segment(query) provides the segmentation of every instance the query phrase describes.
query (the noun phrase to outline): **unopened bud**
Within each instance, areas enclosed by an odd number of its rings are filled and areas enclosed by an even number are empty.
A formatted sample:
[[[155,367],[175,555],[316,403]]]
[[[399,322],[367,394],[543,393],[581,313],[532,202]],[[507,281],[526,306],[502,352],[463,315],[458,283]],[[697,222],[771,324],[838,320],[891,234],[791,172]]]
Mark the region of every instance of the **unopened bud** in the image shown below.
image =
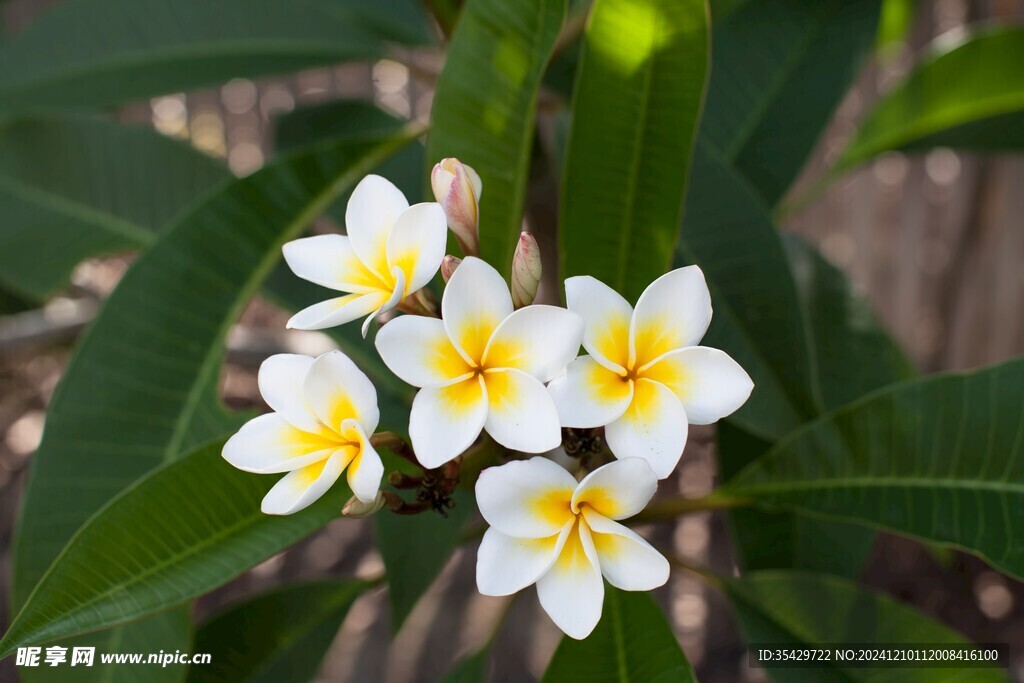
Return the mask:
[[[445,283],[449,281],[456,269],[461,263],[462,260],[452,255],[448,254],[443,259],[440,268],[441,275]]]
[[[517,309],[531,304],[535,299],[542,272],[540,249],[532,234],[524,231],[521,235],[516,248],[513,259],[511,277],[511,294],[514,305]]]
[[[477,255],[479,251],[478,224],[479,219],[478,206],[482,190],[482,183],[478,174],[469,166],[454,158],[446,158],[434,166],[431,175],[431,184],[436,201],[440,203],[445,212],[449,226],[466,255]]]
[[[371,516],[386,506],[386,500],[383,492],[378,492],[376,498],[371,502],[367,503],[360,500],[356,497],[352,497],[349,501],[345,503],[342,509],[342,515],[351,518],[363,518]]]

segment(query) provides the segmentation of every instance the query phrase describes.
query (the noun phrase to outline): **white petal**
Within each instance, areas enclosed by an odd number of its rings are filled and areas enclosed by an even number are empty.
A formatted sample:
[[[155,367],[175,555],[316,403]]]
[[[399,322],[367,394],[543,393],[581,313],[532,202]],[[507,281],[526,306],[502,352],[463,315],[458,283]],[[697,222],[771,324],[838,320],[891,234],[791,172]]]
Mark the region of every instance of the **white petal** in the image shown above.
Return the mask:
[[[390,269],[399,268],[405,275],[405,294],[413,293],[426,285],[435,275],[445,254],[447,235],[447,224],[444,211],[438,203],[421,203],[411,207],[398,217],[387,240],[387,259]]]
[[[640,536],[623,525],[608,519],[588,508],[584,508],[584,517],[592,532],[592,538],[599,560],[600,569],[605,578],[615,587],[631,591],[647,591],[664,585],[669,578],[670,566],[665,557]]]
[[[752,380],[739,364],[724,352],[713,348],[696,346],[682,349],[668,353],[641,371],[641,376],[660,382],[672,390],[682,403],[691,424],[710,424],[732,413],[745,403],[753,388]]]
[[[512,461],[500,466],[485,469],[480,474],[475,487],[477,504],[482,516],[493,527],[505,534],[519,538],[545,538],[559,533],[573,517],[569,504],[577,482],[570,473],[549,459],[539,456],[523,461]]]
[[[562,426],[576,428],[593,428],[607,425],[622,415],[630,404],[633,392],[633,383],[608,369],[590,356],[581,356],[568,365],[565,373],[552,380],[548,387],[557,407]]]
[[[522,371],[509,369],[505,370],[487,370],[483,376],[487,389],[488,411],[484,428],[495,441],[509,449],[530,453],[541,453],[558,447],[561,442],[561,429],[557,409],[551,396],[541,382]]]
[[[670,351],[697,344],[706,332],[712,316],[711,300],[703,273],[697,266],[689,266],[668,272],[649,285],[637,302],[630,330],[630,347],[636,361],[635,367],[639,367]]]
[[[541,605],[557,626],[567,635],[575,639],[582,639],[588,636],[600,620],[604,596],[604,585],[595,548],[587,525],[577,523],[554,565],[537,582],[538,595]]]
[[[334,234],[303,238],[286,243],[282,249],[285,260],[292,271],[299,277],[322,286],[345,292],[364,293],[376,291],[387,287],[385,282],[376,274],[367,268],[353,250],[350,239],[346,236]]]
[[[312,330],[320,330],[344,324],[370,314],[375,314],[385,300],[384,295],[377,293],[351,294],[341,297],[327,300],[308,307],[295,314],[287,323],[287,327],[291,329]]]
[[[260,366],[258,374],[258,384],[261,395],[270,407],[293,425],[306,431],[319,432],[322,428],[321,423],[306,401],[302,389],[305,379],[314,360],[311,356],[292,354],[277,354],[267,358]]]
[[[371,444],[363,427],[358,421],[350,419],[344,422],[342,428],[343,434],[359,444],[358,452],[349,464],[346,473],[349,485],[354,495],[361,501],[365,503],[372,503],[376,498],[384,472],[384,468],[380,457]]]
[[[409,432],[417,459],[427,469],[439,467],[465,451],[478,437],[483,427],[487,414],[487,398],[482,379],[478,377],[471,378],[442,387],[420,389],[414,400],[410,415]]]
[[[665,385],[645,379],[640,379],[635,383],[633,400],[623,416],[607,426],[605,432],[607,444],[617,458],[639,457],[645,459],[661,480],[670,475],[680,458],[686,441],[688,430],[687,416],[677,397]]]
[[[438,387],[463,379],[473,371],[452,344],[442,321],[438,319],[412,315],[403,315],[385,324],[376,335],[375,345],[384,363],[402,380],[416,387]]]
[[[386,279],[389,269],[387,263],[387,242],[391,230],[400,215],[410,207],[403,193],[389,181],[377,175],[367,175],[354,189],[347,206],[345,219],[347,232],[354,250],[362,262],[381,277]]]
[[[657,490],[658,477],[646,461],[640,458],[626,458],[611,462],[591,472],[580,482],[573,495],[572,506],[574,511],[590,509],[595,510],[602,516],[612,519],[624,519],[635,515],[645,507]]]
[[[544,538],[517,538],[504,534],[493,528],[488,529],[484,535],[478,551],[476,574],[478,590],[482,595],[499,596],[510,595],[534,583],[550,568],[557,558],[572,527],[572,522],[566,524],[561,533]]]
[[[445,288],[442,300],[442,317],[449,336],[467,361],[479,364],[492,334],[501,322],[513,312],[513,305],[507,285],[498,272],[486,262],[474,257],[466,257],[458,267]]]
[[[544,305],[530,305],[515,311],[498,325],[487,345],[484,357],[484,366],[490,368],[513,368],[526,372],[542,382],[547,382],[562,372],[571,361],[577,357],[583,334],[583,322],[579,315],[565,309]]]
[[[361,327],[361,335],[365,339],[371,322],[378,316],[393,309],[402,301],[405,290],[405,275],[398,267],[392,268],[392,274],[395,282],[393,291],[388,299],[376,310],[369,315],[364,321]]]
[[[379,420],[379,414],[376,391],[368,377],[342,351],[331,351],[320,356],[315,360],[306,379],[303,390],[307,400],[322,422],[330,428],[340,432],[344,421],[348,419],[356,419],[369,434],[376,430]]]
[[[297,512],[309,506],[323,495],[337,480],[351,456],[353,448],[338,450],[328,458],[318,462],[288,473],[268,492],[262,502],[261,509],[265,514],[286,515]]]
[[[331,455],[339,446],[338,442],[321,434],[309,433],[295,427],[278,414],[270,413],[252,419],[242,426],[239,431],[230,437],[222,449],[222,457],[233,466],[244,471],[259,473],[275,473],[291,471],[324,459]]]
[[[614,371],[623,371],[629,364],[629,330],[633,309],[623,297],[604,283],[590,276],[569,277],[565,282],[567,307],[583,317],[585,325],[583,345],[597,361]]]

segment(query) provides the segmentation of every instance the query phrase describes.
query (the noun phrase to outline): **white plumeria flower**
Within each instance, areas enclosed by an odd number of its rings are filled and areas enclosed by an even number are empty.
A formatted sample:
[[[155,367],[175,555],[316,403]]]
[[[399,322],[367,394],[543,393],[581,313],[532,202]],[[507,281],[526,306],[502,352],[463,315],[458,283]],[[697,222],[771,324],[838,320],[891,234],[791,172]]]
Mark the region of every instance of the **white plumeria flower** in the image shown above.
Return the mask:
[[[644,508],[657,489],[657,477],[645,460],[634,458],[620,459],[595,470],[578,483],[565,469],[541,456],[525,461],[516,461],[482,471],[476,486],[476,498],[481,513],[490,526],[479,547],[476,576],[479,591],[485,595],[498,596],[509,595],[536,583],[541,606],[564,633],[579,640],[588,636],[600,620],[604,596],[603,575],[614,587],[631,591],[647,591],[663,585],[669,577],[669,564],[665,558],[636,533],[615,521],[631,517]]]
[[[227,441],[221,454],[230,464],[242,470],[257,473],[288,473],[267,494],[262,503],[263,513],[285,515],[304,509],[323,495],[346,469],[350,489],[361,502],[372,503],[376,499],[384,469],[380,458],[369,441],[380,420],[376,392],[367,376],[341,351],[332,351],[315,358],[289,354],[272,355],[261,366],[258,377],[260,392],[274,412],[252,419]]]
[[[396,307],[403,299],[424,287],[438,271],[446,247],[447,223],[444,211],[438,203],[420,203],[410,207],[403,193],[391,183],[380,176],[368,175],[355,188],[348,203],[345,218],[347,235],[321,235],[295,240],[283,246],[284,259],[296,275],[309,281],[348,294],[310,306],[296,314],[288,322],[288,327],[306,330],[318,330],[343,324],[367,315],[361,328],[364,338],[372,318]]]
[[[697,345],[709,326],[712,315],[710,296],[702,271],[695,265],[671,271],[648,286],[633,309],[622,296],[603,283],[589,276],[571,277],[565,283],[568,308],[580,314],[585,322],[583,345],[589,354],[572,361],[565,374],[548,385],[557,405],[563,426],[578,428],[606,427],[605,434],[607,445],[617,457],[635,456],[645,458],[660,478],[666,478],[678,464],[687,438],[688,424],[710,424],[738,409],[748,398],[754,385],[748,375],[731,357],[719,350]]]
[[[376,336],[376,347],[387,366],[405,382],[421,388],[412,405],[409,430],[416,456],[425,467],[434,468],[452,460],[470,446],[484,428],[501,446],[535,454],[553,449],[561,443],[561,430],[557,410],[543,383],[561,373],[578,352],[584,324],[579,315],[554,306],[532,305],[514,311],[508,287],[495,269],[478,258],[468,257],[458,266],[447,285],[442,298],[442,319],[406,315],[389,322]]]

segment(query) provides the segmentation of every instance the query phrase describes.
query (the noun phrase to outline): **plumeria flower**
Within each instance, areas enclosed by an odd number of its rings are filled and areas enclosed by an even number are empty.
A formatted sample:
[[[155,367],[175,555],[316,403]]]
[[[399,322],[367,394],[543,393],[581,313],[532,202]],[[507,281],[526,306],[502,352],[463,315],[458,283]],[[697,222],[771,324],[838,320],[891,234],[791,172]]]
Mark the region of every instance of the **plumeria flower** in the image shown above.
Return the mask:
[[[283,252],[286,262],[296,275],[309,281],[347,294],[311,306],[295,314],[288,322],[288,328],[315,330],[341,325],[366,315],[361,331],[364,337],[373,318],[397,306],[402,300],[424,287],[437,272],[445,252],[447,227],[444,211],[438,203],[423,203],[410,206],[400,190],[381,176],[368,175],[355,188],[348,203],[345,218],[347,235],[321,235],[295,240],[284,245]]]
[[[384,466],[369,440],[380,421],[376,392],[367,376],[341,351],[332,351],[315,358],[300,355],[282,354],[271,356],[259,367],[258,384],[262,396],[274,411],[250,420],[223,447],[222,456],[232,465],[244,471],[259,473],[287,473],[267,494],[262,503],[262,512],[269,514],[291,514],[307,507],[323,495],[346,469],[349,486],[360,501],[371,504],[376,500]]]
[[[459,455],[474,442],[484,428],[498,443],[510,449],[537,454],[558,447],[562,436],[557,410],[543,383],[560,374],[577,354],[583,333],[583,322],[577,314],[554,306],[530,305],[515,311],[507,285],[495,269],[478,258],[467,257],[452,274],[442,297],[442,319],[403,315],[384,326],[376,337],[376,347],[387,366],[404,381],[420,388],[412,405],[409,430],[416,456],[425,467],[436,468]]]
[[[601,618],[604,595],[602,576],[615,587],[631,591],[647,591],[663,585],[670,576],[667,560],[641,537],[615,520],[629,518],[644,508],[657,488],[657,477],[645,460],[634,458],[619,459],[593,471],[578,483],[565,469],[541,456],[525,461],[516,461],[482,471],[476,485],[476,498],[481,513],[490,526],[479,547],[476,575],[479,592],[485,595],[500,596],[512,594],[536,583],[541,606],[564,633],[579,640],[589,635]]]
[[[580,314],[585,322],[583,345],[589,354],[572,361],[565,374],[549,384],[564,426],[578,428],[605,427],[606,442],[616,457],[637,456],[646,459],[660,478],[666,478],[677,465],[686,441],[689,424],[710,424],[740,408],[754,388],[750,377],[731,357],[719,350],[697,345],[709,326],[712,315],[710,296],[702,271],[695,265],[669,272],[648,286],[638,300],[635,311],[623,297],[601,282],[589,276],[571,277],[565,283],[568,308]]]

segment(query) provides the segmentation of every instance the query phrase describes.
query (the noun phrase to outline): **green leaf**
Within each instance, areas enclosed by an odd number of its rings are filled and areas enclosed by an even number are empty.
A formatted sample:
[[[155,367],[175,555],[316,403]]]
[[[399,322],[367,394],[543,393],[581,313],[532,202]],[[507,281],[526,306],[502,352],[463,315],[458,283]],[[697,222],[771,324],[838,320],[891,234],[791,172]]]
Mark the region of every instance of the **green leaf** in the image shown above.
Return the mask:
[[[426,20],[418,4],[410,0],[296,0],[286,3],[269,0],[139,0],[127,4],[117,0],[75,0],[61,4],[0,47],[0,112],[33,110],[43,107],[85,108],[126,102],[162,94],[218,84],[234,77],[256,77],[349,60],[365,60],[388,56],[390,41],[416,45],[427,43]]]
[[[341,507],[351,494],[341,479],[325,496],[304,511],[288,516],[263,515],[259,503],[280,476],[259,476],[237,470],[221,458],[222,441],[217,441],[138,480],[110,501],[76,532],[44,575],[0,643],[0,658],[11,654],[19,645],[44,643],[77,634],[119,625],[173,607],[223,584],[338,517]]]
[[[481,255],[507,277],[510,271],[512,258],[522,226],[529,163],[532,149],[538,87],[566,14],[566,0],[470,0],[463,6],[437,87],[432,107],[432,128],[428,139],[427,158],[430,165],[445,157],[457,157],[477,171],[484,183],[480,209]]]
[[[882,645],[906,643],[964,644],[968,642],[958,634],[914,609],[885,596],[840,578],[803,572],[766,571],[723,582],[723,587],[732,604],[741,628],[748,642],[798,647],[848,643],[877,643]],[[936,683],[967,680],[980,683],[1006,681],[1005,674],[997,669],[974,668],[969,671],[950,668],[844,668],[833,662],[831,666],[805,668],[765,669],[774,680],[790,683],[824,683],[858,681],[914,683]]]
[[[385,139],[343,140],[274,162],[251,176],[228,185],[186,215],[134,263],[106,303],[88,334],[82,339],[51,404],[46,432],[34,460],[17,536],[14,570],[14,604],[22,604],[37,580],[73,532],[106,501],[142,474],[238,424],[241,416],[227,416],[215,394],[226,334],[271,268],[279,261],[281,243],[297,235],[334,200],[395,150],[415,139],[416,130]]]
[[[711,291],[714,310],[712,324],[702,344],[726,350],[746,369],[756,385],[749,401],[731,418],[752,433],[771,439],[780,437],[819,412],[813,349],[786,255],[768,212],[751,187],[706,145],[697,145],[687,204],[675,261],[676,267],[696,262],[703,269]]]
[[[1024,61],[1024,27],[996,27],[979,31],[953,46],[941,42],[932,54],[916,66],[905,79],[882,98],[868,115],[837,163],[837,170],[847,169],[888,150],[914,150],[937,146],[954,146],[977,149],[1019,149],[1024,143],[1019,124],[1024,120],[1024,72],[1019,68]]]
[[[874,530],[856,524],[828,521],[789,511],[770,511],[738,508],[728,511],[741,567],[748,571],[772,568],[803,569],[831,573],[852,578],[859,575],[876,537]],[[771,444],[745,432],[727,419],[717,426],[718,459],[723,479],[727,479],[769,450]]]
[[[604,612],[601,620],[591,635],[581,642],[564,636],[542,680],[546,683],[576,682],[583,683],[624,683],[630,681],[644,681],[652,683],[697,683],[693,671],[659,607],[647,593],[621,591],[606,585]]]
[[[221,165],[184,144],[161,135],[148,128],[121,125],[101,119],[81,117],[50,117],[12,122],[0,131],[0,212],[5,217],[0,230],[0,283],[34,301],[43,301],[66,285],[73,267],[89,256],[136,249],[152,241],[153,235],[185,207],[231,176]]]
[[[563,175],[560,229],[563,276],[592,275],[610,286],[634,302],[651,281],[668,270],[680,223],[695,133],[700,115],[708,66],[708,21],[705,0],[596,0],[590,14],[577,73],[571,123]]]
[[[135,622],[130,625],[60,640],[60,645],[68,648],[69,653],[76,647],[95,647],[94,665],[90,667],[71,667],[66,665],[56,667],[18,668],[20,683],[183,683],[187,670],[186,665],[152,666],[132,666],[114,663],[102,664],[100,654],[175,652],[188,652],[193,649],[191,609],[187,605]]]
[[[942,375],[895,385],[870,395],[804,427],[775,445],[772,450],[727,483],[722,492],[747,499],[760,506],[777,506],[871,525],[972,552],[1012,575],[1024,577],[1024,547],[1019,542],[1024,511],[1024,406],[1020,396],[1024,380],[1024,358],[972,373]]]
[[[746,3],[716,24],[712,43],[712,74],[700,138],[715,147],[750,183],[767,205],[774,206],[798,174],[836,108],[872,50],[876,36],[881,0],[771,0]]]
[[[314,680],[323,657],[335,637],[353,602],[372,585],[362,581],[320,581],[294,584],[264,593],[232,606],[203,623],[197,632],[193,651],[212,655],[210,665],[191,666],[187,683],[276,683],[283,681],[302,683]]]

